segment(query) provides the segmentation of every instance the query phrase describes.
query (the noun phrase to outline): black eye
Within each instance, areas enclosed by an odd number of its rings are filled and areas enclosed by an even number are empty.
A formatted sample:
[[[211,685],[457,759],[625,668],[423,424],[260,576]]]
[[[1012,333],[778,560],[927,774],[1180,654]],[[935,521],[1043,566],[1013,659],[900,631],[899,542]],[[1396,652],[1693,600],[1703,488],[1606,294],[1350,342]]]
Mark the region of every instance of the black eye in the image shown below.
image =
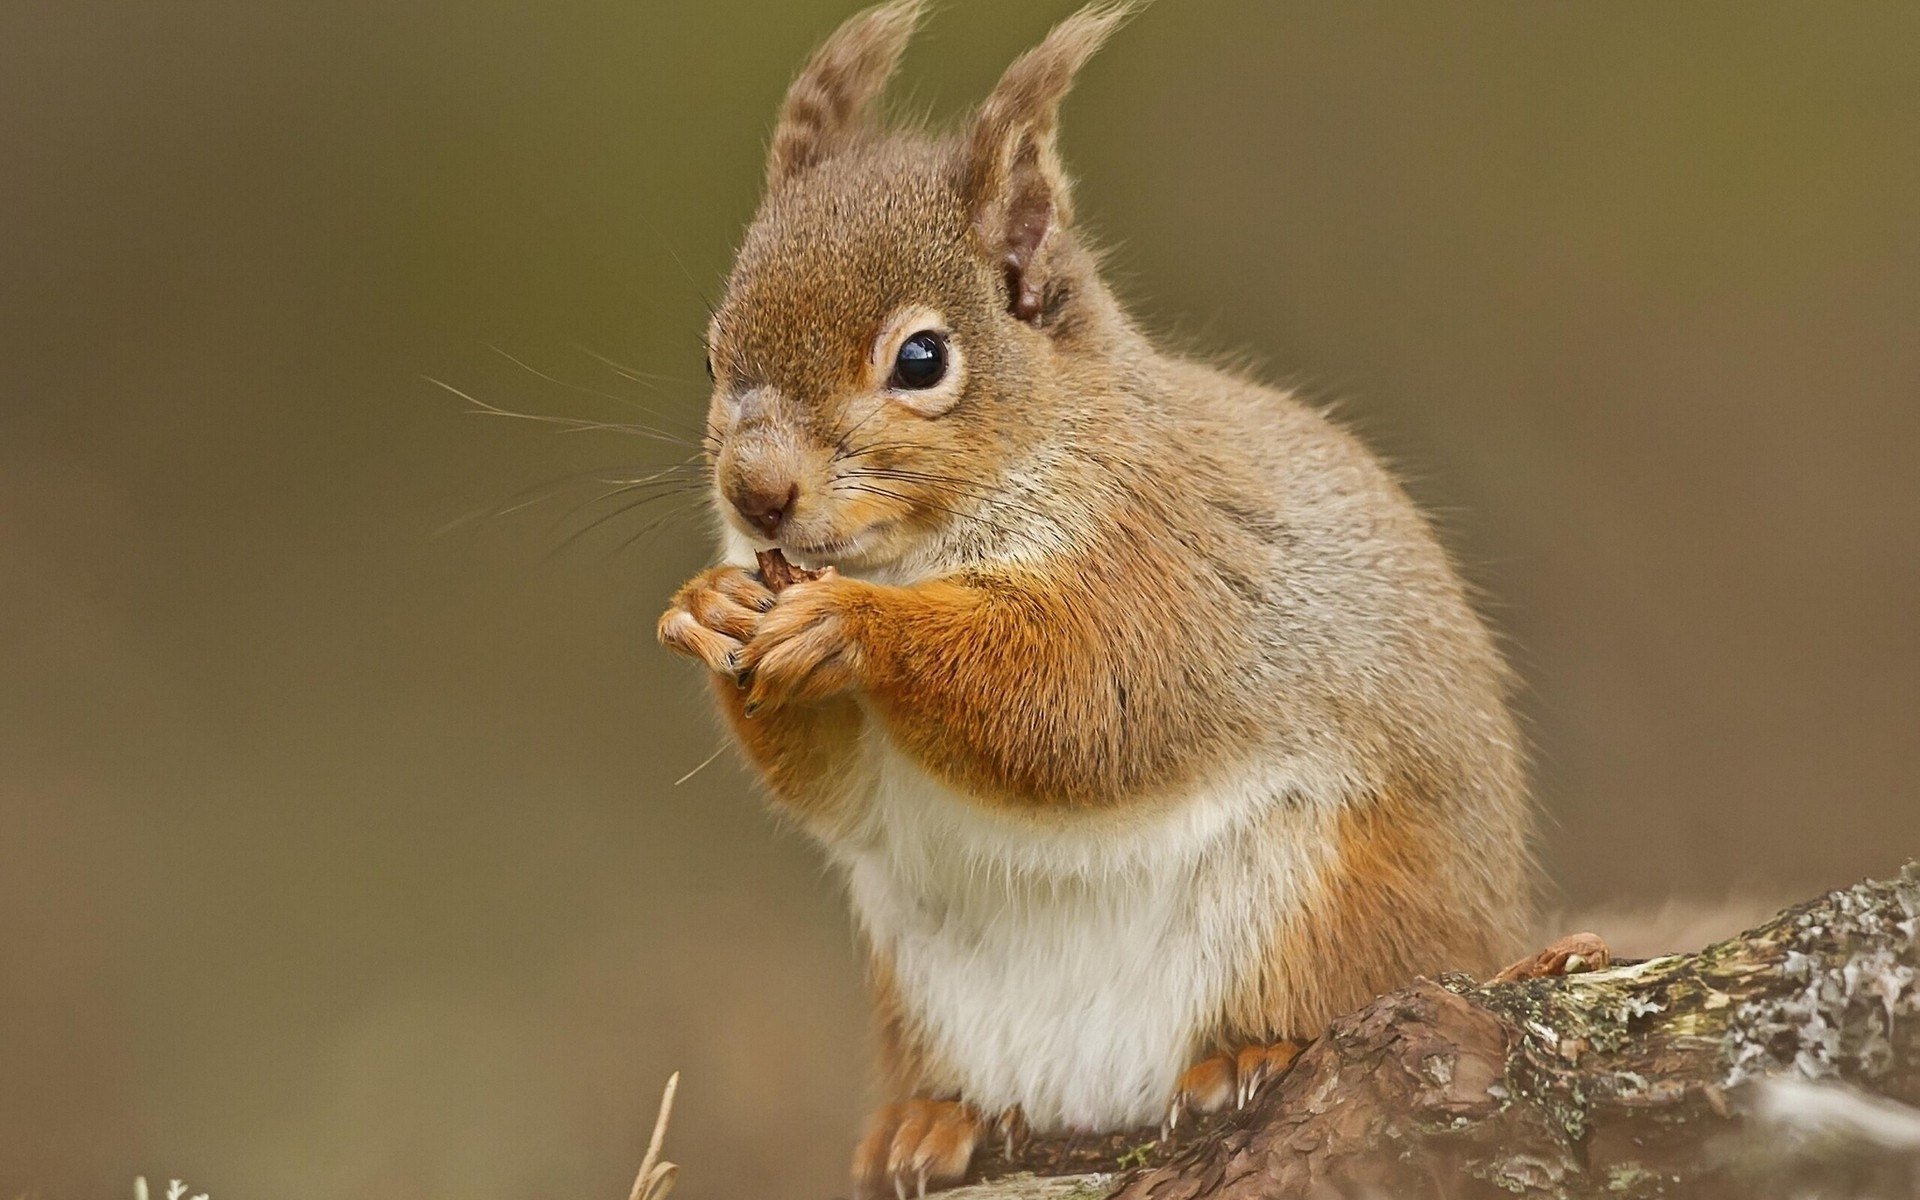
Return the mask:
[[[948,354],[945,336],[933,331],[922,331],[911,336],[902,344],[897,354],[889,385],[895,389],[922,390],[936,386],[946,375]]]

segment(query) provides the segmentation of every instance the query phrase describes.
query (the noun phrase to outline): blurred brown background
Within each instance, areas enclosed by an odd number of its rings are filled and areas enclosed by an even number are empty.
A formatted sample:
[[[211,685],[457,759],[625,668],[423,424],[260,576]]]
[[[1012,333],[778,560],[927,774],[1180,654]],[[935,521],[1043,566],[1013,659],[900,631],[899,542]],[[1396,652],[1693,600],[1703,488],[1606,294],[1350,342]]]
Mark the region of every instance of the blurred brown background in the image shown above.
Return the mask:
[[[651,625],[669,590],[707,554],[697,509],[624,549],[658,505],[561,544],[595,514],[591,474],[557,500],[435,536],[448,522],[568,473],[670,461],[675,447],[473,416],[422,374],[527,411],[621,420],[621,405],[535,377],[489,351],[498,346],[568,383],[698,414],[703,305],[755,200],[762,140],[785,80],[847,2],[11,0],[0,24],[0,1195],[125,1196],[133,1175],[183,1176],[218,1199],[621,1197],[667,1071],[687,1072],[671,1146],[686,1198],[829,1195],[862,1103],[864,1028],[853,949],[834,887],[806,846],[768,821],[730,759],[672,786],[719,744],[696,671],[653,646]],[[1162,0],[1104,52],[1069,105],[1066,140],[1083,201],[1146,320],[1190,345],[1259,355],[1271,374],[1330,398],[1408,470],[1490,595],[1531,688],[1550,867],[1570,906],[1774,900],[1891,869],[1920,847],[1920,131],[1920,5],[1328,4]],[[912,105],[955,113],[1071,3],[949,2],[908,62]],[[620,378],[579,347],[678,380],[656,395]]]

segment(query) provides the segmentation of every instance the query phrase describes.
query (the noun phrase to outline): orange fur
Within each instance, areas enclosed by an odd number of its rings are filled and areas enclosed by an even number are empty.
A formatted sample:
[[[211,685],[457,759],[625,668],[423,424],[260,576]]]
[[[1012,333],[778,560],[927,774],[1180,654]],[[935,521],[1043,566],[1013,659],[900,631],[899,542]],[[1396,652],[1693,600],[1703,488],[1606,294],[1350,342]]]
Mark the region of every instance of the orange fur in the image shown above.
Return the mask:
[[[733,680],[716,676],[713,688],[736,736],[778,800],[800,820],[831,818],[834,799],[847,772],[855,768],[854,745],[863,721],[856,705],[847,699],[803,707],[787,707],[745,716],[746,695]]]
[[[814,650],[847,666],[840,685],[869,695],[894,735],[928,766],[978,798],[1014,805],[1096,806],[1176,783],[1208,764],[1190,748],[1220,743],[1231,721],[1251,719],[1235,697],[1169,686],[1178,657],[1212,652],[1203,640],[1216,632],[1185,617],[1200,599],[1168,553],[1143,545],[1117,578],[1099,550],[1043,575],[1020,571],[978,572],[907,588],[839,579],[798,586],[792,603],[807,623],[818,624],[817,609],[830,609],[839,629]],[[754,680],[764,700],[777,706],[819,685],[814,672],[798,667],[780,676]],[[769,652],[747,648],[746,662],[758,665]]]
[[[1521,942],[1521,911],[1511,898],[1518,879],[1493,892],[1448,870],[1447,864],[1476,852],[1429,801],[1437,792],[1397,795],[1388,791],[1341,809],[1334,824],[1332,853],[1315,892],[1278,932],[1259,971],[1248,972],[1246,987],[1231,1000],[1220,1027],[1226,1044],[1268,1041],[1280,1036],[1312,1040],[1332,1018],[1418,976],[1450,971],[1484,974],[1505,962]]]
[[[889,1200],[904,1191],[920,1192],[955,1184],[963,1179],[984,1126],[978,1113],[957,1101],[922,1098],[885,1105],[872,1114],[855,1153],[853,1171],[855,1200]]]
[[[880,1085],[885,1095],[896,1102],[916,1095],[943,1094],[948,1090],[944,1072],[928,1050],[924,1036],[902,999],[890,964],[885,957],[869,952],[867,982],[879,1052],[878,1061],[881,1071]]]

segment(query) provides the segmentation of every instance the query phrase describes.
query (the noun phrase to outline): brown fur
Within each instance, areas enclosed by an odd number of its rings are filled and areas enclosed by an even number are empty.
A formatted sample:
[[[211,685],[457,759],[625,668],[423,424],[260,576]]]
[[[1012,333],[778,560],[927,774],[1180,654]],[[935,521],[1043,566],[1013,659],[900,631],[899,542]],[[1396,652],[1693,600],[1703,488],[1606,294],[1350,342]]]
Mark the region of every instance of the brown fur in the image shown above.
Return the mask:
[[[925,0],[904,0],[871,9],[845,24],[818,49],[786,94],[769,153],[768,186],[776,187],[845,148],[859,138],[870,125],[872,106],[896,69],[903,50],[925,11]]]
[[[1037,818],[1162,804],[1256,754],[1324,764],[1333,794],[1274,798],[1288,818],[1258,836],[1309,839],[1320,877],[1271,933],[1197,1050],[1250,1048],[1246,1069],[1278,1070],[1287,1054],[1268,1044],[1316,1034],[1330,1017],[1420,972],[1493,967],[1514,951],[1529,900],[1529,817],[1520,740],[1507,706],[1508,675],[1430,528],[1384,468],[1357,440],[1287,394],[1157,350],[1114,301],[1077,233],[1056,146],[1057,112],[1074,74],[1127,11],[1111,4],[1083,10],[1013,66],[961,135],[886,132],[869,115],[922,6],[903,0],[858,16],[823,46],[790,91],[771,145],[767,198],[744,240],[710,331],[716,494],[795,496],[775,540],[797,559],[842,570],[771,597],[743,567],[718,567],[684,588],[660,626],[663,640],[713,667],[723,711],[778,801],[830,844],[856,825],[863,742],[879,734],[980,805]],[[920,309],[935,314],[960,359],[958,392],[936,409],[887,389],[886,329]],[[889,1081],[902,1099],[943,1087],[879,949],[874,983]],[[903,1111],[889,1110],[862,1152],[862,1172],[893,1153]],[[762,531],[730,513],[739,540],[764,546]]]

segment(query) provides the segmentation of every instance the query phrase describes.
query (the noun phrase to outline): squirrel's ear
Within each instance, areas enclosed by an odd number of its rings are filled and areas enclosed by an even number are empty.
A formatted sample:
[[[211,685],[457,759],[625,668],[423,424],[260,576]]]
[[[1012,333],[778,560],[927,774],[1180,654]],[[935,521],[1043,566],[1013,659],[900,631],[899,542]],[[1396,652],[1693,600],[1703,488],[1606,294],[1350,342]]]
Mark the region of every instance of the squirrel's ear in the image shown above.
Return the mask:
[[[1007,70],[974,119],[966,144],[961,183],[981,248],[1006,271],[1009,310],[1020,320],[1035,323],[1042,314],[1042,287],[1035,271],[1036,257],[1050,233],[1070,223],[1069,187],[1055,145],[1059,108],[1077,72],[1138,5],[1103,2],[1089,5],[1056,27],[1039,45],[1021,57]]]
[[[866,131],[874,102],[896,69],[903,52],[926,7],[926,0],[891,0],[851,17],[818,48],[787,92],[771,142],[767,184],[771,188],[832,156]]]

